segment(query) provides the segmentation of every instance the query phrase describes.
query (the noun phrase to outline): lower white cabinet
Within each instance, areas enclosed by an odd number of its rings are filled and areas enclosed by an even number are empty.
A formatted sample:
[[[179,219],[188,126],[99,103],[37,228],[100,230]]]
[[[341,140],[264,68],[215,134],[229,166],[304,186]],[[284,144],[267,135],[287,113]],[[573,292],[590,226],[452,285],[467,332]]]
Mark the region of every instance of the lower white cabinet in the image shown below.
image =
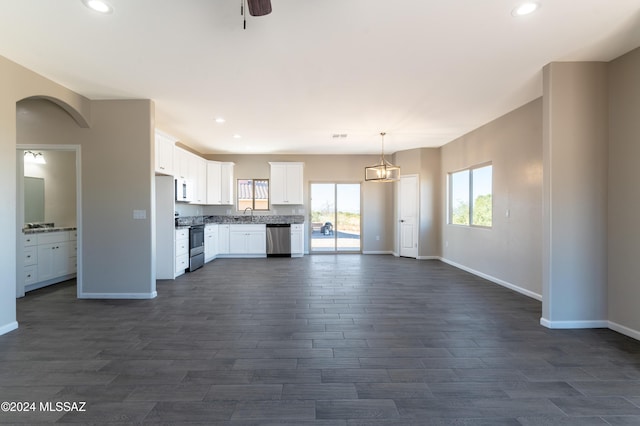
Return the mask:
[[[304,224],[291,224],[291,257],[302,257],[304,254]]]
[[[209,262],[215,258],[218,254],[219,226],[216,224],[207,224],[205,227],[204,236],[205,258],[205,262]]]
[[[218,255],[229,255],[230,224],[218,224]]]
[[[175,276],[178,276],[184,274],[186,269],[189,267],[189,228],[184,228],[182,229],[176,229],[175,232]]]
[[[25,291],[29,291],[72,278],[77,273],[77,231],[61,231],[36,234],[28,234],[23,236],[23,280]]]
[[[230,225],[229,234],[229,255],[252,257],[266,257],[266,224],[236,224]]]

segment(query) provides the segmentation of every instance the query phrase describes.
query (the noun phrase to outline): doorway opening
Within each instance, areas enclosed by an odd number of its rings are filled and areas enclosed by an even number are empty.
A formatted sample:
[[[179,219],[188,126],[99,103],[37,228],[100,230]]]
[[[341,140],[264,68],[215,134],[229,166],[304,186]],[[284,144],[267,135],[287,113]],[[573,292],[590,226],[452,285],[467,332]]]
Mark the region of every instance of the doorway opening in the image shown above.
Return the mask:
[[[361,253],[361,183],[311,183],[311,204],[310,253]]]
[[[16,152],[16,222],[17,228],[16,253],[25,254],[16,256],[16,297],[24,297],[26,292],[60,282],[75,280],[78,298],[82,293],[82,246],[81,229],[82,217],[81,202],[80,145],[18,144]],[[47,160],[43,163],[34,165],[24,160],[35,152]],[[27,236],[43,235],[36,239]]]

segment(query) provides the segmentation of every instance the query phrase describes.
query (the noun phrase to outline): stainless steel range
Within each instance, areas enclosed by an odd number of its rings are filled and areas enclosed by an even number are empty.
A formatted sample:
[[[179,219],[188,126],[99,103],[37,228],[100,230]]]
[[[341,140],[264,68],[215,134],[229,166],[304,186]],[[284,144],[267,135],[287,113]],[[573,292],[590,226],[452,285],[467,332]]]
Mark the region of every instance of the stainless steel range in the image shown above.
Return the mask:
[[[192,225],[189,229],[189,266],[188,271],[191,272],[196,270],[204,265],[204,225]]]

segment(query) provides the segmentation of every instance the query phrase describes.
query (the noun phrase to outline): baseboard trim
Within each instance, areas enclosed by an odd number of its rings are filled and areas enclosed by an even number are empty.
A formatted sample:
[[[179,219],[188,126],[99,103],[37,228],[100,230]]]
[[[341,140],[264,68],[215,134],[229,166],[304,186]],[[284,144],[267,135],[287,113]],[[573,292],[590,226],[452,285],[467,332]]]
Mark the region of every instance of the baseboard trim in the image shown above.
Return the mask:
[[[13,321],[3,326],[0,326],[0,335],[2,335],[10,332],[17,329],[18,327],[18,323],[17,321]]]
[[[420,260],[441,260],[441,257],[437,256],[419,256],[415,259]]]
[[[502,286],[542,302],[542,295],[523,288],[495,277],[489,275],[475,270],[447,259],[440,257],[439,259],[443,262],[460,269]]]
[[[152,299],[158,296],[156,291],[155,291],[150,293],[81,293],[79,296],[80,299]]]
[[[637,340],[640,340],[640,331],[636,330],[630,328],[611,321],[608,322],[610,329],[617,332]]]
[[[551,329],[576,329],[599,328],[609,328],[609,322],[606,320],[590,320],[568,321],[551,321],[545,318],[540,318],[540,324],[545,327]]]
[[[369,255],[391,255],[394,253],[391,251],[363,251],[362,254]]]

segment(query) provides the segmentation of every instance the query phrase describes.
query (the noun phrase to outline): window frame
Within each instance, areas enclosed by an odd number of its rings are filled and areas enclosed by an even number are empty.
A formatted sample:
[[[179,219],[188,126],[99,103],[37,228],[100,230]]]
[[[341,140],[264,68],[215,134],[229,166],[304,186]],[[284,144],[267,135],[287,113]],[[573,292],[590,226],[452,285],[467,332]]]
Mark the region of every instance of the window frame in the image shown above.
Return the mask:
[[[251,206],[252,211],[256,211],[265,212],[270,211],[271,206],[270,189],[270,178],[236,178],[236,196],[235,205],[238,212],[246,210],[240,208],[240,194],[239,186],[241,181],[251,181]],[[266,198],[267,205],[266,208],[256,208],[256,190],[255,192],[256,181],[266,182],[267,185]]]
[[[490,161],[453,171],[447,173],[447,198],[447,224],[450,225],[470,228],[491,229],[493,228],[494,209],[493,206],[494,197],[493,178],[493,163]],[[474,185],[473,178],[475,170],[481,169],[487,167],[491,167],[491,189],[490,193],[491,197],[491,225],[483,225],[473,223],[474,211]],[[453,176],[461,172],[468,172],[468,201],[468,224],[456,223],[453,222],[453,215],[454,211],[453,202]]]

